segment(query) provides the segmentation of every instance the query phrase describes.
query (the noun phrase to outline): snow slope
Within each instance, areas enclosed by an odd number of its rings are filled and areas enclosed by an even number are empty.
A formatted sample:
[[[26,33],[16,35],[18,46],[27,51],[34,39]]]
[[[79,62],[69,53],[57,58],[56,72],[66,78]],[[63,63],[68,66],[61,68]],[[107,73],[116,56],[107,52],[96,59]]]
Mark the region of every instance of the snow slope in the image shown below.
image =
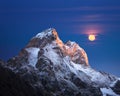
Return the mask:
[[[29,64],[33,66],[34,68],[36,63],[37,63],[38,57],[38,53],[40,49],[38,48],[30,47],[32,48],[27,48],[25,49],[29,54],[28,60]]]
[[[114,96],[120,96],[120,95],[118,95],[114,92],[113,91],[111,88],[100,88],[100,89],[102,92],[103,96],[109,96],[107,95]]]

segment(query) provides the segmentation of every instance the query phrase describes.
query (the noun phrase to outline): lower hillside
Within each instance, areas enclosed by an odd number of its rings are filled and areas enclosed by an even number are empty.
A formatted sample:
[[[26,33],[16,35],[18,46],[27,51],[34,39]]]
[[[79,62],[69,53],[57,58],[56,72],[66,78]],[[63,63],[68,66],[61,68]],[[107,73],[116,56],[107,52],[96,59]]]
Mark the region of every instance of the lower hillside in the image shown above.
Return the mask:
[[[42,96],[41,92],[40,94],[40,89],[39,92],[36,92],[36,90],[28,84],[25,80],[21,79],[18,75],[14,74],[10,69],[4,68],[0,63],[0,96]]]

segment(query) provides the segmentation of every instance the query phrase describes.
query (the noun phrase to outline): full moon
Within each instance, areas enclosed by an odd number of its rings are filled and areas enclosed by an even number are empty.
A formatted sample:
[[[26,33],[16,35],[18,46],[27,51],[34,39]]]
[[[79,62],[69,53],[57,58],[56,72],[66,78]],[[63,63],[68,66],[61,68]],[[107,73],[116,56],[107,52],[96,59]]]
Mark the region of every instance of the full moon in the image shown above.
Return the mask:
[[[95,36],[96,35],[89,35],[88,38],[90,41],[94,41],[96,39]]]

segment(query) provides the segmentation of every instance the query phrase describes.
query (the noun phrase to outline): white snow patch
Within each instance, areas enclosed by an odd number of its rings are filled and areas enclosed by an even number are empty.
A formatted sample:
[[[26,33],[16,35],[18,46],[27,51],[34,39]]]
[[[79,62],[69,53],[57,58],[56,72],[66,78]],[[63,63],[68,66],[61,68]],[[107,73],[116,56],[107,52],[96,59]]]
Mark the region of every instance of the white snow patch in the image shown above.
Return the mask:
[[[73,41],[70,41],[71,46],[72,45],[77,43]]]
[[[29,59],[28,57],[29,64],[33,66],[34,68],[35,66],[35,65],[37,62],[38,58],[36,57],[38,57],[38,53],[40,49],[39,48],[31,47],[30,48],[26,48],[26,50],[29,54]]]
[[[60,64],[61,59],[60,59],[59,55],[52,49],[56,46],[53,42],[53,44],[49,44],[44,47],[44,51],[45,51],[44,55],[50,59],[54,64]]]
[[[103,96],[107,96],[108,93],[110,96],[120,96],[113,92],[114,91],[110,88],[100,88],[101,92],[102,92]]]
[[[88,81],[89,82],[87,77],[84,76],[86,75],[80,72],[78,72],[80,71],[75,68],[74,67],[72,63],[71,64],[71,60],[69,56],[67,56],[63,58],[63,64],[68,65],[66,67],[67,69],[65,70],[67,70],[64,74],[65,75],[66,75],[68,70],[68,74],[69,74],[69,69],[70,71],[71,72],[73,73],[76,74],[76,76],[82,80],[87,82]]]
[[[116,80],[110,84],[110,87],[114,87],[118,80]]]
[[[98,83],[104,84],[106,81],[108,84],[112,82],[105,76],[104,76],[99,72],[98,72],[91,68],[90,67],[79,64],[75,64],[75,63],[71,61],[71,63],[76,70],[78,70],[82,71],[87,74],[87,75],[91,77],[91,81]]]
[[[77,74],[76,70],[69,64],[71,64],[70,61],[70,57],[69,56],[65,56],[67,57],[63,57],[65,58],[63,59],[65,64],[66,64],[73,73]],[[66,68],[66,70],[67,70],[67,69]]]
[[[70,49],[69,50],[71,49],[71,52],[76,46],[77,49],[82,50],[83,50],[77,43],[73,41],[69,41],[70,45],[67,45],[65,44],[66,49]]]
[[[65,45],[64,44],[65,49],[69,49],[69,46]]]
[[[119,82],[120,80],[120,78],[116,78],[118,79],[116,80],[111,84],[110,83],[110,87],[114,87],[118,80]]]
[[[40,33],[38,33],[35,37],[35,38],[39,38],[42,39],[44,37],[52,35],[52,30],[54,29],[50,28]]]

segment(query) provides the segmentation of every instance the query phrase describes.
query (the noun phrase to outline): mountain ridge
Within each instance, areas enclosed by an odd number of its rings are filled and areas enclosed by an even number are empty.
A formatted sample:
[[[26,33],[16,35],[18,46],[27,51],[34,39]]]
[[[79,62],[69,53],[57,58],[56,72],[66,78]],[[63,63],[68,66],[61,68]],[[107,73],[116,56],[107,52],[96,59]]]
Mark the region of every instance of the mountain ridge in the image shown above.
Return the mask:
[[[60,39],[58,35],[58,34],[54,28],[50,28],[48,29],[43,31],[39,33],[31,39],[29,43],[22,49],[18,55],[8,60],[8,61],[4,66],[9,69],[22,78],[31,85],[34,89],[38,91],[42,89],[43,93],[43,96],[47,93],[50,96],[105,96],[109,95],[114,96],[118,96],[120,95],[119,90],[120,92],[119,83],[119,78],[115,76],[105,73],[100,72],[93,69],[91,67],[89,64],[88,58],[86,53],[83,48],[80,47],[77,43],[70,41],[64,44]]]

